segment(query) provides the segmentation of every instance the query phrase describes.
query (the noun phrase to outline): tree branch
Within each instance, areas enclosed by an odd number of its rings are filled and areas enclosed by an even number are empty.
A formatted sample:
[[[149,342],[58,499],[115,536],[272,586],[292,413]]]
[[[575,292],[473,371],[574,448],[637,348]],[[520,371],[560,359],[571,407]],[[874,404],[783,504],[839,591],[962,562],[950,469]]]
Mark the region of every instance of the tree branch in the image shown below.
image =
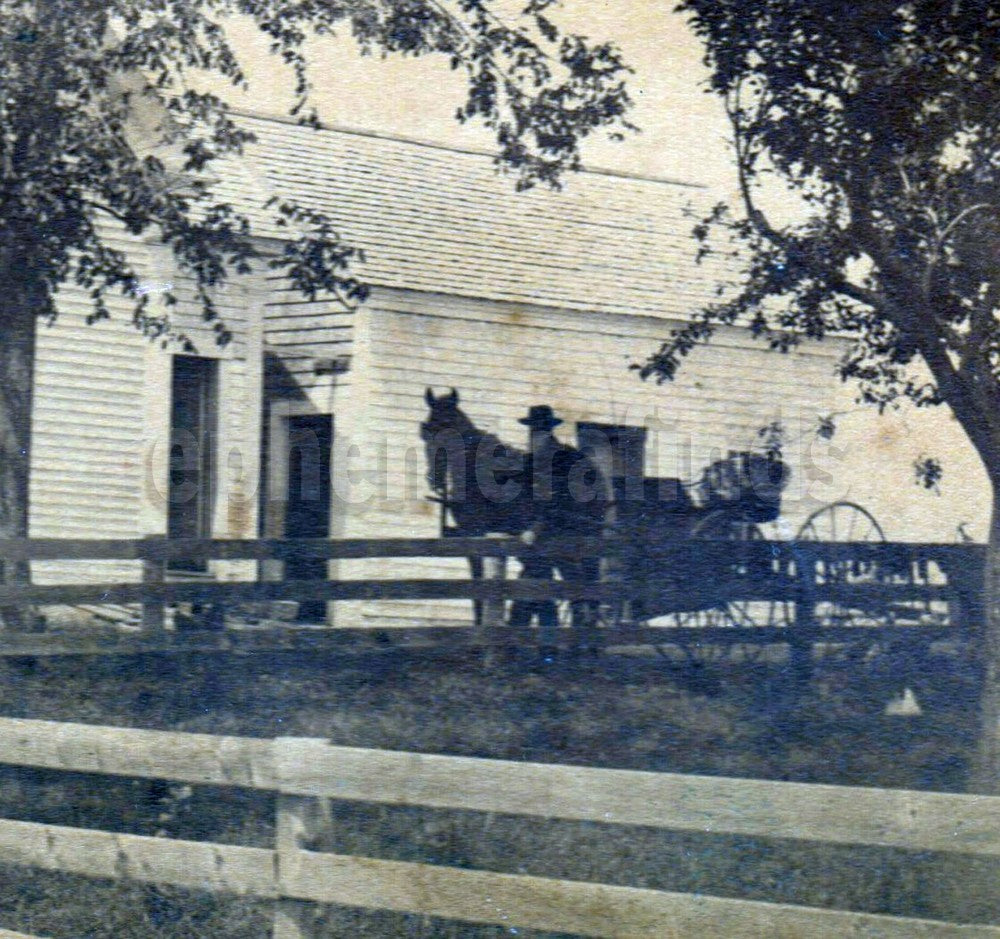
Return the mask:
[[[953,364],[947,353],[939,322],[927,297],[915,298],[907,293],[905,286],[911,279],[910,274],[883,243],[876,229],[858,214],[852,213],[852,231],[859,245],[872,258],[886,287],[879,311],[899,332],[903,339],[912,345],[924,360],[941,394],[955,411],[979,452],[985,456],[995,447],[1000,424],[994,414],[982,414],[982,401],[969,380]],[[849,200],[858,196],[856,184],[853,192],[847,191]]]
[[[125,225],[129,224],[125,216],[106,205],[85,198],[84,204],[104,213],[120,221]]]
[[[993,378],[989,358],[996,322],[994,313],[1000,300],[1000,279],[994,279],[990,284],[982,300],[970,314],[969,321],[969,332],[962,346],[962,353],[959,372],[975,389],[986,383],[979,380],[978,376]],[[988,389],[981,388],[981,394]]]
[[[833,274],[826,274],[822,276],[832,289],[851,299],[868,306],[877,312],[882,310],[884,303],[884,297],[876,291],[871,290],[852,283],[841,275]]]
[[[740,90],[742,79],[735,84],[732,103],[727,97],[725,105],[726,112],[734,131],[734,147],[736,154],[736,162],[738,186],[748,219],[761,236],[777,245],[783,244],[784,240],[779,230],[772,225],[764,214],[754,202],[750,179],[753,169],[754,158],[750,154],[750,143],[741,118]]]
[[[955,216],[945,227],[940,233],[938,239],[938,245],[940,249],[944,242],[957,225],[973,212],[988,209],[996,209],[997,207],[991,203],[977,203],[964,209]]]

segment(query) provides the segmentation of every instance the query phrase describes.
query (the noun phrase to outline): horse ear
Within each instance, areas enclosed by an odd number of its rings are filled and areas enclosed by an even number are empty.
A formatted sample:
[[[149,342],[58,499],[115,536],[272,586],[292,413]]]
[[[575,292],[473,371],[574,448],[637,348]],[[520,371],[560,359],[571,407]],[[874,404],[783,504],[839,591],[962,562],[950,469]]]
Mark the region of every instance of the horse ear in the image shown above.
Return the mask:
[[[427,386],[425,392],[425,400],[428,406],[432,406],[435,402],[433,392],[430,386]]]
[[[452,387],[450,393],[449,397],[452,404],[457,405],[459,400],[459,396],[458,392],[456,388]]]

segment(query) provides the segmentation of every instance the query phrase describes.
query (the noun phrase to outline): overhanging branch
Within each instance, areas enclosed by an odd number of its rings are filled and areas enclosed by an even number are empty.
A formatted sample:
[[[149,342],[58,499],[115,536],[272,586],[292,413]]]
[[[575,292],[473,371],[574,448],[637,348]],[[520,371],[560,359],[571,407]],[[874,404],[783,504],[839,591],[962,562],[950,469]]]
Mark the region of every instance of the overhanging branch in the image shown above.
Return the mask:
[[[727,116],[733,128],[738,185],[740,194],[748,219],[761,236],[777,245],[783,244],[784,240],[779,230],[771,224],[761,209],[755,204],[750,180],[754,167],[755,157],[752,153],[748,130],[742,121],[742,106],[740,100],[741,81],[735,85],[732,101],[727,97],[725,104]]]

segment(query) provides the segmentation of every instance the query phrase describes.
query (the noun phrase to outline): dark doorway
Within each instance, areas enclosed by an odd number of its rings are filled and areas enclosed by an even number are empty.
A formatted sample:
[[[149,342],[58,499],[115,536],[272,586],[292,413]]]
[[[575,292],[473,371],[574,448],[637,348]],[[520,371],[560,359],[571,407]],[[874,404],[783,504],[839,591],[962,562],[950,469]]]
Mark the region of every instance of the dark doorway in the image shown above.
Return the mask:
[[[170,539],[198,539],[211,537],[215,471],[214,442],[216,422],[216,361],[211,359],[179,355],[173,357],[171,388],[169,476],[167,533]],[[171,570],[205,572],[207,561],[179,558],[170,561]]]
[[[288,481],[284,535],[288,538],[328,538],[330,533],[331,461],[333,428],[331,415],[289,417],[288,430]],[[327,580],[327,560],[311,558],[293,558],[286,562],[285,575],[286,580]],[[326,618],[326,602],[308,600],[300,603],[298,617],[299,621],[322,622]]]
[[[639,426],[579,423],[577,427],[578,445],[597,465],[609,488],[608,496],[619,510],[629,502],[641,502],[643,495],[643,482],[645,467],[646,429]]]

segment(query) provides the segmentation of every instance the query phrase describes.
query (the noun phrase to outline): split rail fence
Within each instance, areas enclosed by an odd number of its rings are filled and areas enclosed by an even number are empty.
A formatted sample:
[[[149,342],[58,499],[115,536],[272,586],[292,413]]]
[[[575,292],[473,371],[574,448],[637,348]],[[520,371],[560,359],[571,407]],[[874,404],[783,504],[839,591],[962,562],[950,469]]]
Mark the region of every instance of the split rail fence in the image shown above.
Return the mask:
[[[503,620],[506,600],[588,600],[598,603],[651,602],[663,606],[665,590],[677,609],[708,609],[722,596],[726,602],[782,604],[792,612],[789,624],[756,623],[743,628],[699,624],[698,642],[788,643],[806,658],[814,642],[837,642],[861,636],[858,625],[835,620],[819,623],[813,613],[821,606],[904,611],[902,618],[882,615],[878,635],[929,642],[959,636],[974,637],[981,622],[979,596],[985,554],[981,545],[897,543],[747,542],[695,540],[636,545],[612,538],[565,540],[548,545],[545,554],[554,558],[604,558],[611,573],[596,584],[510,578],[507,561],[531,550],[517,538],[275,539],[231,540],[167,539],[159,536],[133,540],[0,539],[1,562],[133,560],[142,563],[142,579],[131,583],[96,583],[0,585],[0,606],[21,605],[141,604],[143,632],[130,641],[137,651],[177,644],[164,633],[164,606],[184,602],[212,605],[217,613],[227,605],[288,599],[298,601],[472,600],[482,602],[483,616],[478,630],[457,630],[453,627],[413,629],[423,641],[467,641],[474,644],[519,644],[530,637],[507,630]],[[411,578],[224,581],[171,579],[170,567],[175,560],[284,562],[307,558],[324,560],[442,558],[480,558],[484,578],[415,579]],[[595,644],[672,641],[687,631],[622,624],[589,637]],[[43,654],[47,651],[73,651],[51,637],[5,635],[0,643],[0,654]],[[233,639],[189,634],[185,643],[230,647]],[[108,644],[79,638],[77,651],[100,652]],[[935,606],[951,611],[945,619],[912,615]],[[368,630],[330,630],[335,642]],[[260,635],[246,642],[268,643]]]
[[[308,846],[330,815],[323,809],[329,799],[596,822],[608,826],[650,826],[661,829],[972,855],[1000,861],[1000,798],[550,765],[340,747],[310,738],[254,739],[0,718],[0,759],[10,765],[271,791],[278,794],[274,848],[242,847],[0,819],[0,862],[103,879],[165,884],[274,901],[274,939],[318,937],[317,903],[411,913],[466,922],[620,939],[719,936],[928,937],[1000,937],[1000,926],[967,924],[492,872],[313,851]]]

